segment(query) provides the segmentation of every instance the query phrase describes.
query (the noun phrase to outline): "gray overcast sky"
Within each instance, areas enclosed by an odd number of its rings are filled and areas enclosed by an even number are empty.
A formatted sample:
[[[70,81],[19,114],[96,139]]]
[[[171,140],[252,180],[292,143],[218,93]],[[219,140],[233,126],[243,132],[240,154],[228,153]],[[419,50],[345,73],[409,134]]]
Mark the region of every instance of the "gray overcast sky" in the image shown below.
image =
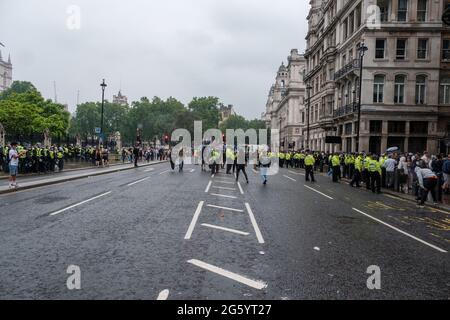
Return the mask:
[[[99,82],[105,77],[108,85],[106,95],[110,101],[122,85],[122,92],[132,101],[144,96],[174,97],[186,103],[194,96],[217,96],[226,104],[233,104],[238,113],[248,118],[259,118],[265,107],[267,93],[280,63],[284,61],[292,48],[298,48],[301,53],[305,50],[306,18],[309,1],[304,0],[69,0],[0,0],[0,41],[7,46],[1,49],[4,60],[10,51],[13,65],[13,80],[29,80],[48,98],[53,98],[53,81],[56,80],[58,101],[69,105],[70,111],[74,111],[79,89],[81,102],[101,99]],[[72,30],[66,26],[70,15],[67,10],[71,4],[80,7],[81,28]]]

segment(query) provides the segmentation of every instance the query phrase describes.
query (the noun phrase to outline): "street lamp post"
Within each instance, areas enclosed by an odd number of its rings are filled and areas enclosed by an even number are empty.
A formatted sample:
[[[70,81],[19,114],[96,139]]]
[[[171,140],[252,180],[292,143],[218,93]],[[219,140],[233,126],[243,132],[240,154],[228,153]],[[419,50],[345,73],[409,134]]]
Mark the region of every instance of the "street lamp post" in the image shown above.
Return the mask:
[[[101,124],[100,131],[102,142],[103,146],[104,144],[104,139],[103,135],[104,133],[103,129],[104,121],[104,93],[107,86],[106,82],[105,84],[105,79],[103,79],[103,81],[100,85],[102,88],[102,98],[101,115]]]
[[[307,109],[307,131],[306,148],[309,149],[310,147],[310,90],[313,88],[308,84],[306,88],[307,90],[307,98],[308,102]]]
[[[363,41],[358,48],[360,59],[360,66],[359,85],[358,92],[359,90],[358,99],[358,111],[357,128],[356,135],[357,133],[356,142],[356,152],[359,152],[360,129],[361,113],[362,83],[363,62],[364,57],[365,53],[368,49],[368,47],[366,47]]]

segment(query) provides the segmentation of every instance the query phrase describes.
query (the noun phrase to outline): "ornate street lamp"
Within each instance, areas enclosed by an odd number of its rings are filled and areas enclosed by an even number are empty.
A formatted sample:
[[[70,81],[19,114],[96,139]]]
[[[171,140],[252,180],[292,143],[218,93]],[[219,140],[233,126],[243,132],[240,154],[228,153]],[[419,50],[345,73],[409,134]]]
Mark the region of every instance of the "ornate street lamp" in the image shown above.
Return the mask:
[[[105,84],[105,79],[103,79],[103,81],[100,85],[102,89],[102,98],[101,115],[101,124],[100,131],[101,139],[102,139],[101,143],[104,144],[104,133],[103,129],[104,121],[104,93],[107,86],[106,82]]]
[[[360,65],[359,86],[359,90],[358,111],[357,128],[356,135],[357,133],[356,142],[356,152],[359,152],[359,147],[360,129],[361,113],[362,83],[362,82],[363,61],[365,53],[368,49],[368,47],[362,42],[359,47],[358,49],[360,60]]]

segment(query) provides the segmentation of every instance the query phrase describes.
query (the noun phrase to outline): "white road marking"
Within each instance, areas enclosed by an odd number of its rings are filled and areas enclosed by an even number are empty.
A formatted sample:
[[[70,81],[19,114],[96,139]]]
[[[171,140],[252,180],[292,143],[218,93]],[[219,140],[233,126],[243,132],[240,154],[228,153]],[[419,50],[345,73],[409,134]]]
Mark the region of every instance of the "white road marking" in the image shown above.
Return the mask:
[[[405,235],[411,238],[439,251],[443,253],[447,253],[447,251],[436,246],[418,238],[412,235],[393,226],[374,217],[355,208],[351,208],[355,211],[368,217],[369,218],[374,220],[388,227]]]
[[[215,205],[211,205],[209,204],[206,206],[210,207],[222,209],[226,210],[239,212],[243,212],[245,210],[231,208],[227,207],[219,206]]]
[[[193,218],[185,236],[184,239],[188,240],[190,239],[192,234],[201,211],[204,203],[204,201],[200,201],[196,210],[194,214]]]
[[[167,300],[167,299],[169,295],[169,291],[168,289],[164,289],[166,290],[161,291],[158,296],[157,299],[158,300]]]
[[[240,182],[237,183],[241,194],[244,194],[244,192],[241,186]]]
[[[256,220],[249,204],[250,203],[245,203],[245,205],[249,214],[250,218],[252,224],[259,243],[264,243],[264,240],[261,233],[256,221]]]
[[[217,181],[221,181],[219,180],[222,179],[226,181],[232,181],[236,180],[232,178],[227,176],[220,176],[217,180]]]
[[[319,251],[320,251],[320,248],[318,247],[314,247],[314,250]]]
[[[192,174],[195,170],[196,169],[191,169],[190,171]]]
[[[206,194],[209,190],[211,186],[212,182],[211,180],[210,180],[205,190],[205,192]]]
[[[226,184],[235,184],[235,182],[226,181],[218,180],[214,180],[214,182]]]
[[[111,193],[113,191],[108,191],[108,192],[101,194],[97,196],[91,198],[78,203],[65,208],[51,213],[48,215],[53,216],[55,215],[63,212],[73,208],[91,201],[107,195]]]
[[[212,173],[211,178],[214,178],[215,176],[215,174],[213,174]]]
[[[296,180],[286,175],[283,175],[284,177],[289,179],[293,181],[297,181]]]
[[[329,199],[333,200],[333,198],[317,190],[306,185],[303,186],[311,190],[320,194]]]
[[[244,232],[237,230],[223,227],[209,224],[205,223],[202,223],[203,226],[213,228],[238,234],[243,235],[249,235],[249,233],[248,232]]]
[[[305,174],[304,173],[296,172],[288,170],[288,172],[292,173],[293,174],[305,176]]]
[[[156,170],[154,168],[150,168],[145,170],[144,171],[144,172],[148,172]]]
[[[144,178],[131,183],[127,184],[127,186],[131,186],[136,184],[142,182],[151,178],[151,176]]]
[[[226,190],[236,190],[236,188],[224,187],[217,186],[213,186],[213,188],[221,189]]]
[[[170,171],[172,170],[166,170],[164,171],[159,173],[159,175],[161,175]]]
[[[212,272],[228,278],[246,285],[253,288],[260,290],[266,288],[267,284],[262,281],[258,281],[247,278],[235,273],[226,270],[212,265],[195,259],[193,259],[186,261],[189,263],[197,266],[201,268]]]
[[[233,196],[218,194],[214,193],[211,193],[211,195],[213,195],[221,197],[236,199],[238,197]]]

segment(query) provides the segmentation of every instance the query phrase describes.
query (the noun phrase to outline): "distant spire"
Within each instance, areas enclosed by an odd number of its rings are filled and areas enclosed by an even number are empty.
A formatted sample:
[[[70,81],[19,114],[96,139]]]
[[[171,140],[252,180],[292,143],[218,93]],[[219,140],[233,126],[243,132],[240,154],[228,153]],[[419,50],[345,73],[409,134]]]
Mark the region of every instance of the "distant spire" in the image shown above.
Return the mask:
[[[11,61],[10,54],[8,54],[8,63],[11,64]]]
[[[0,51],[0,61],[2,61],[2,57],[1,50]]]

